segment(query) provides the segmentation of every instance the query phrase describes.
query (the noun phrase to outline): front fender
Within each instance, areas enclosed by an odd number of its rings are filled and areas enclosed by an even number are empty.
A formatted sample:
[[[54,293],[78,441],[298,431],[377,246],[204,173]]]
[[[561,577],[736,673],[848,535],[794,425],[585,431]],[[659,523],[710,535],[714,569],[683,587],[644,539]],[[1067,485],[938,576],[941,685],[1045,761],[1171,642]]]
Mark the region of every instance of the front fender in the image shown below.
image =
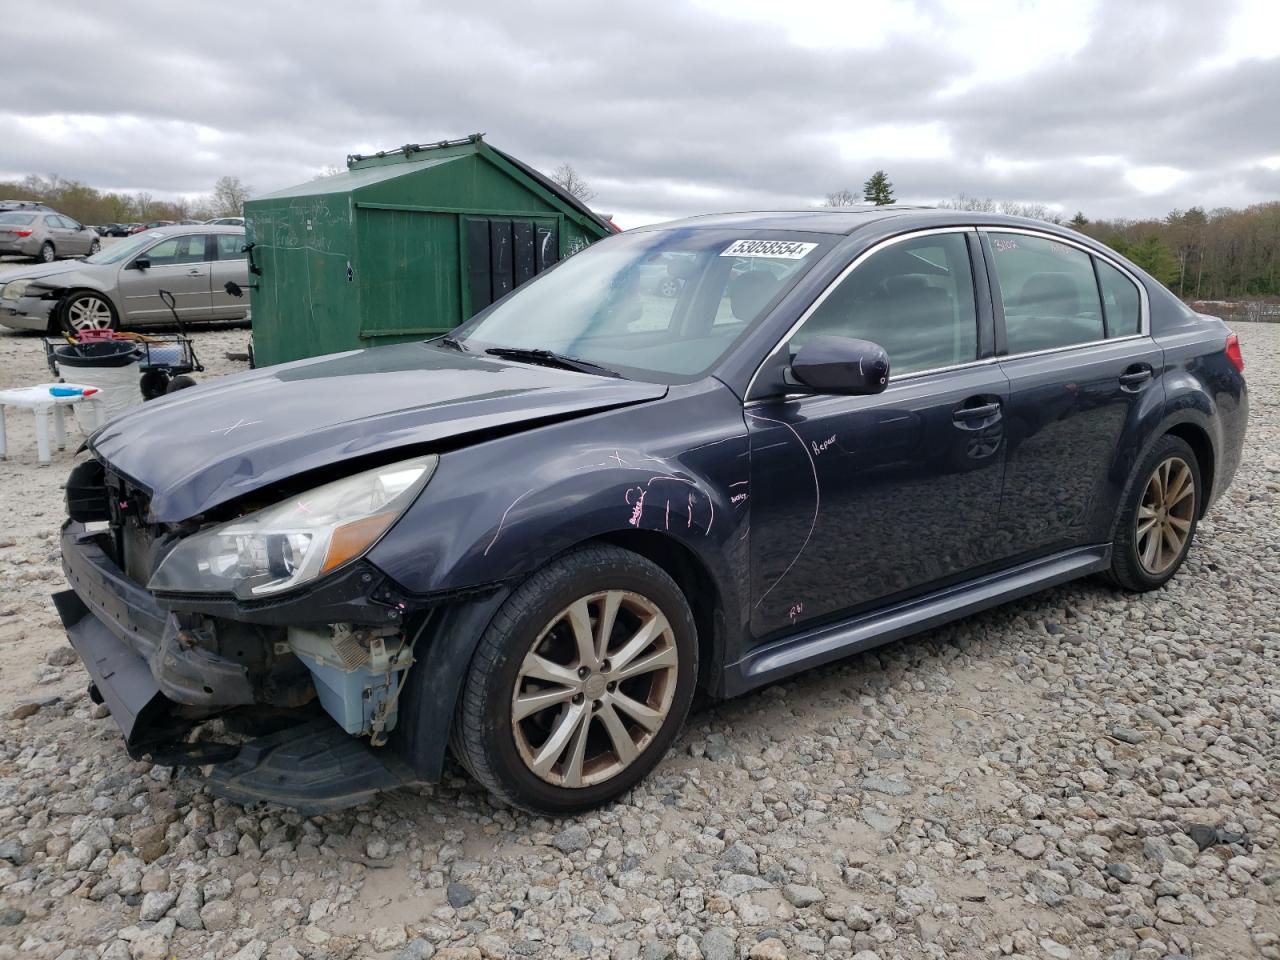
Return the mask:
[[[411,594],[428,595],[465,590],[524,577],[561,552],[591,539],[638,530],[671,537],[695,555],[719,586],[726,602],[737,600],[736,584],[745,558],[749,468],[749,449],[740,401],[716,380],[672,390],[667,398],[509,435],[443,454],[435,474],[421,496],[368,557]]]

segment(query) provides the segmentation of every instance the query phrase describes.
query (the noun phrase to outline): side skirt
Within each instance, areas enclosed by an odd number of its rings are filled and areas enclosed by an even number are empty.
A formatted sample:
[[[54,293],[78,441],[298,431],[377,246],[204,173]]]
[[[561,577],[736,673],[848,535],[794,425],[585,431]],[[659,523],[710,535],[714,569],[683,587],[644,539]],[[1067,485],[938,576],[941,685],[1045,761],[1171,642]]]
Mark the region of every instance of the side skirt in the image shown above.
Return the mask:
[[[1110,567],[1111,544],[1071,549],[841,622],[822,626],[761,646],[725,668],[721,687],[725,696],[734,696],[794,674],[889,642]]]

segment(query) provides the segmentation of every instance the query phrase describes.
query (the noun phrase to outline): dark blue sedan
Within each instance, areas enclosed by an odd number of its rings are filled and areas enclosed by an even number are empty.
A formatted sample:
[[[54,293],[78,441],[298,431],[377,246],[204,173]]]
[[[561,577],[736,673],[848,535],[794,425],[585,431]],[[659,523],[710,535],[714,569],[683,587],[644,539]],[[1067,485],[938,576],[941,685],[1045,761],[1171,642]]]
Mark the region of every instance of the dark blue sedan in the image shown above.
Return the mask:
[[[654,767],[677,735],[696,690],[722,698],[1071,579],[1095,573],[1130,592],[1161,588],[1179,571],[1203,514],[1233,479],[1241,453],[1248,406],[1239,343],[1222,321],[1193,312],[1126,259],[1067,228],[1017,218],[899,208],[711,215],[623,233],[571,257],[441,339],[328,356],[250,372],[147,404],[100,429],[70,479],[62,551],[70,588],[55,598],[69,635],[133,755],[168,764],[212,764],[211,789],[226,797],[329,810],[397,785],[438,780],[448,751],[501,800],[557,814],[592,807],[624,792]],[[190,736],[213,717],[236,736]],[[673,283],[654,283],[653,264],[664,264]]]

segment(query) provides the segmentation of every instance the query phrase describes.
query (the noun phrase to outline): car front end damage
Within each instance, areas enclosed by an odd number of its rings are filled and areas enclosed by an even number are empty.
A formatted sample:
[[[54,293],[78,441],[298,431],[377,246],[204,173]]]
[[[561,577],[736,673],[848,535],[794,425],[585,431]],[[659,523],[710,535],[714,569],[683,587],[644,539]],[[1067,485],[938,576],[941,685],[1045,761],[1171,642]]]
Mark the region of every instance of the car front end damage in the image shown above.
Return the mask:
[[[416,688],[406,697],[406,682],[431,625],[439,626],[446,607],[408,596],[362,556],[371,521],[362,516],[363,531],[318,533],[326,486],[287,499],[287,523],[267,509],[188,525],[150,523],[147,492],[95,459],[78,464],[68,480],[68,519],[61,534],[63,565],[70,588],[53,598],[68,635],[91,677],[90,697],[107,706],[122,731],[130,755],[163,764],[208,766],[212,792],[241,802],[270,799],[309,812],[356,804],[385,789],[438,777],[448,723],[428,745],[418,731],[395,737],[405,700],[432,695]],[[419,457],[407,475],[387,467],[378,476],[393,478],[388,510],[360,508],[387,529],[427,474]],[[305,568],[324,565],[300,541],[309,535],[327,557],[337,547],[340,561],[333,570],[308,581]],[[243,551],[241,570],[219,569],[229,547]],[[352,496],[352,478],[328,485],[330,496]],[[198,580],[244,574],[233,588]],[[264,519],[273,529],[261,535],[252,526]],[[292,567],[286,560],[290,537],[296,553]],[[261,561],[264,572],[242,568]]]
[[[61,292],[57,289],[25,279],[16,279],[0,285],[0,323],[15,329],[43,331],[47,329],[53,312],[61,298]]]

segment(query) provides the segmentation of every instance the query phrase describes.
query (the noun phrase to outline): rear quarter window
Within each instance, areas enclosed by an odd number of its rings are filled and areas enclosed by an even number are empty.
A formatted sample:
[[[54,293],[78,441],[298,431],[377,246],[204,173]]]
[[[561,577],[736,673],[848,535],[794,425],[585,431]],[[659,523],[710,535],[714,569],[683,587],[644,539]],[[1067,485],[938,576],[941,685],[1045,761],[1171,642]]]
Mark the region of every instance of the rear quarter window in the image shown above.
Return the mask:
[[[1139,290],[1133,282],[1119,270],[1105,261],[1095,259],[1106,320],[1108,338],[1131,336],[1140,333],[1141,303]]]

